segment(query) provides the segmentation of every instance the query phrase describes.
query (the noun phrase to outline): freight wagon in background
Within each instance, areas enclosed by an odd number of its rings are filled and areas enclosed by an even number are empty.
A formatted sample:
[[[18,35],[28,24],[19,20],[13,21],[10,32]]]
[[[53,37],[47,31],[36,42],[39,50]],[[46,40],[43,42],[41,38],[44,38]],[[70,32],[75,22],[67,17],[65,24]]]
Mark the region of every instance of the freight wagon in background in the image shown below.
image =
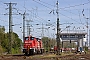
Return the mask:
[[[44,49],[42,45],[42,40],[38,38],[30,36],[26,37],[25,36],[23,47],[23,53],[25,53],[25,55],[31,55],[36,54],[40,54],[44,53]]]

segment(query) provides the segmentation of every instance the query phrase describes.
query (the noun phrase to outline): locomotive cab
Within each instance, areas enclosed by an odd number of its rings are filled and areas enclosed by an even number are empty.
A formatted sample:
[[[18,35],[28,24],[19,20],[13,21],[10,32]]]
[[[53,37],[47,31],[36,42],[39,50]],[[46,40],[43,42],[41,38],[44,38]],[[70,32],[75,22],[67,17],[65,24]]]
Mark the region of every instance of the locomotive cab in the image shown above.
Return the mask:
[[[34,54],[37,46],[36,45],[36,41],[35,37],[28,36],[30,37],[25,37],[24,41],[23,50],[23,54],[24,52],[27,56],[28,54],[33,55]]]
[[[26,37],[25,36],[23,48],[23,53],[25,53],[27,55],[32,55],[38,53],[43,53],[43,51],[44,51],[42,47],[42,43],[41,39],[30,36]]]

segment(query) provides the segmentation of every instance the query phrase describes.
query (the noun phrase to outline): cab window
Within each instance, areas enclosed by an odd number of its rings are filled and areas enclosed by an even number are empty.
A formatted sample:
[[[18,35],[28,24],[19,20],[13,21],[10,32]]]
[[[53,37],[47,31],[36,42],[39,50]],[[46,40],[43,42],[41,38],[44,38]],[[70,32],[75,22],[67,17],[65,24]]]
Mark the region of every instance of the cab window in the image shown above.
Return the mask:
[[[25,37],[25,40],[29,40],[29,38],[27,37]]]
[[[40,38],[36,38],[37,42],[39,39]]]
[[[34,40],[34,37],[30,37],[30,40]]]

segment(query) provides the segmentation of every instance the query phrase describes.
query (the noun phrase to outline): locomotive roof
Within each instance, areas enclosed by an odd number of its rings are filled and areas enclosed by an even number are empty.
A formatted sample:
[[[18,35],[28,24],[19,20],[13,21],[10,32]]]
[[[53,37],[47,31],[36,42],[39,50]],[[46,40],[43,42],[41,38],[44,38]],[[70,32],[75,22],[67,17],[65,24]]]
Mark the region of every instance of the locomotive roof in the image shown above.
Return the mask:
[[[36,38],[37,40],[41,40],[42,39]]]

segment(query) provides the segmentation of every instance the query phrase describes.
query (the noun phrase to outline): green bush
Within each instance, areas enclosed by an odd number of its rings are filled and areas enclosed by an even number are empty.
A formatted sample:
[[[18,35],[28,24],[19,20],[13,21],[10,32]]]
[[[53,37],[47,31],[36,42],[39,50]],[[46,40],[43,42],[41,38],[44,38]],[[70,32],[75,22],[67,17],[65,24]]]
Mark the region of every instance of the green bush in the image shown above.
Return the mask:
[[[3,52],[3,49],[1,45],[0,46],[0,54],[4,53]]]
[[[14,48],[16,49],[12,48],[12,54],[17,54],[21,53],[21,50],[18,48]]]

